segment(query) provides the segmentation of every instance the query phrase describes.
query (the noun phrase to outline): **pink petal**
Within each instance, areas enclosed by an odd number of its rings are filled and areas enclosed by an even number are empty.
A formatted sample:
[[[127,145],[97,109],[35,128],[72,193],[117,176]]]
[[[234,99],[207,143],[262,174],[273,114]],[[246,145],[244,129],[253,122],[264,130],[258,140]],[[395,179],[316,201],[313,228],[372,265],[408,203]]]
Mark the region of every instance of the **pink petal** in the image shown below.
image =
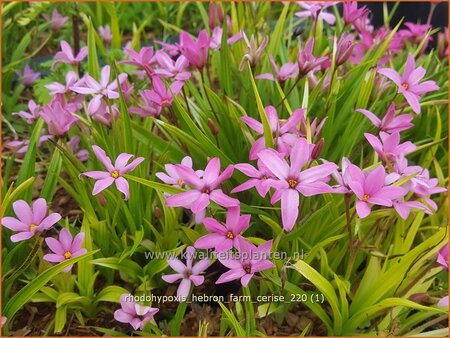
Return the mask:
[[[232,190],[231,189],[231,193],[235,193],[240,192],[251,189],[252,188],[256,186],[256,185],[259,181],[258,179],[252,178],[246,182],[240,185],[239,185]]]
[[[206,249],[215,248],[217,244],[224,240],[226,238],[223,234],[211,233],[213,234],[208,234],[197,239],[195,243],[194,244],[195,247],[199,249]]]
[[[187,167],[183,165],[176,165],[176,170],[180,178],[187,184],[195,187],[199,189],[203,188],[203,182],[196,174],[192,168]]]
[[[356,111],[361,113],[367,117],[377,128],[380,128],[381,124],[381,121],[376,115],[369,111],[364,109],[357,109]]]
[[[276,151],[272,149],[266,149],[259,152],[257,156],[270,171],[277,177],[281,180],[286,180],[289,174],[289,167],[285,161],[281,159]]]
[[[215,219],[210,217],[203,219],[203,223],[206,229],[210,232],[212,232],[224,235],[227,232],[224,226]]]
[[[111,177],[111,174],[109,172],[101,171],[90,171],[88,172],[82,173],[82,175],[98,180],[107,178]]]
[[[293,189],[287,189],[283,191],[281,198],[281,205],[282,219],[283,227],[285,231],[290,232],[294,226],[297,220],[298,216],[299,209],[298,211],[299,201],[299,195],[297,191]]]
[[[98,146],[97,145],[93,145],[92,147],[95,154],[98,160],[101,161],[109,172],[113,172],[115,170],[111,162],[110,158],[106,155],[105,151]],[[112,182],[109,184],[110,185]]]
[[[194,265],[192,269],[192,273],[195,275],[197,275],[203,272],[209,267],[211,263],[209,259],[206,258],[201,260]]]
[[[408,91],[404,91],[403,94],[406,99],[408,103],[416,114],[420,114],[421,110],[421,108],[419,102],[419,96],[413,93]]]
[[[297,176],[301,170],[306,164],[310,159],[310,146],[305,138],[300,138],[295,144],[291,151],[290,158],[290,165],[289,176]]]
[[[203,284],[205,276],[204,278],[204,276],[200,276],[193,274],[195,275],[191,275],[189,279],[192,281],[195,286],[199,286],[199,285]]]
[[[61,219],[61,215],[58,213],[53,213],[45,218],[43,219],[39,225],[40,230],[45,230],[49,228],[59,221]]]
[[[178,298],[183,300],[187,298],[188,297],[191,286],[191,281],[188,279],[183,279],[180,284],[177,290],[177,296]]]
[[[202,193],[197,190],[191,190],[184,192],[171,196],[166,200],[166,204],[167,206],[176,207],[181,207],[190,208],[192,204],[193,203],[199,198]]]
[[[134,170],[138,165],[144,161],[144,159],[143,157],[139,157],[135,159],[131,162],[131,163],[125,166],[120,172],[123,174],[127,173]]]
[[[211,184],[218,178],[220,170],[220,159],[216,157],[210,160],[207,165],[204,172],[203,180],[204,184],[209,186]]]
[[[371,209],[368,203],[367,203],[363,201],[357,201],[356,204],[356,209],[357,213],[360,218],[364,218],[368,216],[370,213]]]
[[[240,163],[235,165],[234,164],[234,168],[240,171],[246,175],[246,176],[254,178],[258,178],[261,174],[260,173],[256,168],[251,165],[247,163]]]
[[[268,260],[262,260],[252,264],[252,272],[254,273],[269,269],[271,269],[275,267],[275,264],[274,264]]]
[[[129,313],[126,312],[121,309],[114,311],[114,319],[120,322],[125,323],[130,323],[134,318],[134,316]]]
[[[233,246],[233,240],[226,237],[222,237],[222,239],[216,243],[215,248],[216,251],[219,252],[226,252],[232,248]]]
[[[186,269],[186,265],[183,263],[178,259],[173,258],[169,258],[167,261],[167,262],[172,269],[178,273],[182,274],[184,273]]]
[[[402,84],[402,79],[400,75],[394,70],[389,68],[383,68],[378,70],[378,73],[387,77],[393,81],[396,85],[400,87]]]
[[[10,240],[13,242],[18,242],[24,240],[26,240],[34,236],[34,233],[32,232],[21,232],[11,236]]]
[[[126,153],[121,153],[116,159],[114,166],[115,169],[121,171],[119,170],[123,169],[128,162],[134,155]]]
[[[94,185],[93,192],[92,190],[92,195],[96,195],[102,191],[110,186],[116,180],[112,177],[108,177],[108,178],[98,180]]]
[[[250,117],[242,117],[241,120],[248,125],[248,126],[259,134],[262,135],[264,131],[263,130],[263,124],[258,121]]]
[[[246,274],[241,278],[241,282],[242,286],[246,287],[250,281],[253,276],[253,274]]]
[[[201,193],[201,194],[192,204],[191,209],[193,213],[198,213],[204,210],[210,203],[210,197],[209,195],[205,193]]]
[[[238,206],[240,204],[239,200],[230,197],[224,194],[221,189],[215,189],[217,190],[213,190],[210,194],[210,199],[220,206],[227,208]]]
[[[33,215],[32,210],[28,204],[23,200],[18,200],[13,203],[13,209],[16,215],[19,219],[19,220],[28,225],[32,223],[33,219]]]
[[[56,263],[57,263],[61,262],[65,260],[65,257],[61,255],[55,254],[47,254],[43,256],[43,259],[49,262]]]
[[[327,177],[331,175],[334,171],[338,169],[337,165],[333,163],[325,163],[308,169],[302,172],[299,176],[301,182],[307,183],[311,183],[316,181]]]
[[[62,255],[68,250],[64,250],[64,249],[59,241],[54,238],[50,237],[44,238],[47,245],[55,254],[60,255]]]
[[[246,273],[242,268],[233,269],[221,275],[216,282],[216,284],[219,284],[229,282],[233,280],[239,279],[240,278],[247,274]]]
[[[129,191],[129,185],[127,180],[126,179],[122,177],[118,177],[115,181],[115,184],[118,190],[124,194],[125,201],[129,199],[130,192]]]
[[[12,217],[6,217],[2,218],[2,226],[14,231],[28,231],[29,229],[29,225],[25,224],[17,219]]]
[[[73,253],[79,251],[83,243],[85,236],[84,232],[80,232],[74,237],[70,250]]]
[[[173,283],[177,281],[178,280],[183,278],[183,275],[179,273],[177,274],[175,274],[163,275],[161,278],[168,283]]]

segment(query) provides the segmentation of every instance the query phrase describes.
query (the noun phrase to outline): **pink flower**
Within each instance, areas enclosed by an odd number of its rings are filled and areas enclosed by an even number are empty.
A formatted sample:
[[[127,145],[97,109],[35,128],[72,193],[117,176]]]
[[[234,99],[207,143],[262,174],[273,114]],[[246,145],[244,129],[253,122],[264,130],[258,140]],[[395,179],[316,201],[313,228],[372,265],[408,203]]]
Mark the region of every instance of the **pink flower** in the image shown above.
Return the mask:
[[[162,80],[157,76],[152,76],[153,89],[147,92],[146,93],[147,98],[157,106],[163,108],[171,106],[173,101],[173,95],[176,97],[182,88],[184,83],[179,81],[176,81],[171,84],[169,89],[167,89]]]
[[[139,92],[142,103],[139,107],[130,107],[129,110],[131,113],[139,115],[144,117],[153,116],[157,117],[161,114],[162,106],[155,102],[155,96],[158,97],[153,91],[149,90],[140,90]]]
[[[125,201],[129,199],[129,186],[128,182],[122,175],[134,170],[144,159],[142,156],[135,159],[128,165],[128,161],[134,157],[134,155],[122,153],[118,156],[113,167],[110,158],[106,155],[105,151],[96,145],[93,145],[92,148],[98,160],[106,167],[107,171],[90,171],[81,174],[97,180],[93,190],[92,195],[96,195],[114,183],[119,191],[123,193],[125,197]]]
[[[180,53],[180,46],[178,43],[170,44],[162,41],[156,40],[154,40],[154,42],[162,46],[163,48],[161,49],[167,51],[168,54],[173,57],[179,55]]]
[[[121,61],[120,63],[132,65],[141,68],[146,72],[148,76],[152,76],[154,72],[151,66],[157,62],[154,56],[154,51],[153,47],[144,47],[138,52],[137,52],[129,48],[124,49],[126,53],[130,56],[130,60]]]
[[[51,19],[46,13],[42,14],[42,15],[47,21],[51,23],[51,28],[55,30],[57,30],[60,28],[67,22],[68,18],[67,16],[63,16],[56,10],[58,9],[54,9],[52,13]]]
[[[380,166],[369,172],[363,173],[361,169],[352,164],[346,170],[348,185],[357,197],[356,208],[357,213],[360,218],[366,218],[371,213],[371,204],[390,207],[393,205],[393,201],[404,196],[407,192],[406,189],[396,186],[385,186],[385,178],[386,176],[384,167]]]
[[[156,60],[161,68],[154,71],[160,76],[173,78],[175,81],[179,81],[183,82],[190,78],[191,73],[184,70],[189,66],[189,61],[182,55],[179,56],[175,62],[168,54],[158,51],[155,56]]]
[[[254,167],[247,163],[241,163],[234,166],[235,168],[243,173],[250,178],[248,181],[234,188],[231,192],[234,193],[239,192],[250,189],[255,187],[257,191],[261,197],[265,197],[270,188],[266,183],[267,178],[275,178],[271,171],[265,166],[261,160],[258,160],[257,163],[258,169],[254,168]]]
[[[88,112],[90,115],[94,115],[100,107],[104,98],[113,99],[118,99],[120,96],[117,90],[118,88],[118,84],[116,79],[113,79],[111,83],[109,83],[110,77],[110,67],[111,66],[107,65],[102,68],[100,78],[100,82],[98,82],[88,74],[85,75],[83,83],[77,83],[69,89],[77,93],[86,95],[90,94],[95,96],[91,100],[88,105]],[[127,74],[123,73],[118,76],[118,80],[121,85],[127,78]]]
[[[434,81],[426,81],[420,84],[419,81],[425,76],[426,70],[422,67],[415,68],[415,63],[413,55],[409,54],[407,60],[405,68],[402,76],[394,70],[389,68],[383,68],[378,70],[378,73],[387,77],[393,81],[398,87],[398,93],[403,94],[408,103],[416,114],[420,114],[421,108],[419,102],[422,94],[433,91],[438,90],[439,88]]]
[[[227,251],[233,247],[237,248],[237,242],[239,237],[241,237],[241,233],[245,231],[249,226],[250,219],[251,215],[244,215],[240,216],[240,206],[229,208],[227,211],[226,221],[225,225],[217,221],[216,219],[209,217],[203,219],[203,223],[205,227],[210,233],[197,239],[194,245],[197,249],[205,249],[214,248],[218,252],[222,252]]]
[[[275,72],[277,81],[281,83],[284,83],[287,79],[296,77],[298,72],[298,65],[290,62],[286,62],[288,63],[282,65],[280,69],[279,69],[272,56],[270,56],[270,61]],[[272,81],[276,81],[275,80],[274,76],[270,73],[265,73],[255,77],[255,79],[267,79]]]
[[[203,177],[200,178],[194,170],[184,165],[176,165],[176,169],[179,176],[185,184],[193,187],[193,189],[168,197],[165,204],[172,207],[182,207],[189,208],[195,214],[203,215],[211,200],[212,201],[223,207],[228,208],[237,206],[240,204],[238,200],[225,195],[222,190],[218,188],[221,183],[231,177],[233,170],[233,165],[228,166],[220,175],[220,158],[212,158],[208,163],[204,171]],[[203,216],[196,220],[200,221]]]
[[[447,309],[449,304],[448,301],[449,296],[446,296],[441,299],[440,300],[437,305],[443,307],[447,307]]]
[[[40,118],[41,107],[34,102],[33,100],[29,100],[28,104],[29,112],[22,111],[15,113],[13,113],[13,115],[17,115],[25,119],[28,124],[32,124],[35,121]]]
[[[78,81],[79,81],[78,76],[74,71],[69,71],[66,75],[65,77],[66,83],[65,85],[57,82],[55,82],[45,85],[45,87],[49,90],[51,95],[64,94],[68,93],[72,90],[70,88],[76,85]],[[81,84],[81,82],[79,83],[78,84]]]
[[[448,269],[448,244],[447,244],[439,251],[438,255],[437,262],[444,267]]]
[[[186,250],[186,265],[178,259],[172,258],[168,259],[167,261],[170,266],[177,274],[162,275],[162,279],[168,283],[173,283],[181,279],[182,279],[177,291],[177,297],[179,300],[181,302],[186,300],[189,294],[192,282],[196,286],[203,284],[204,280],[204,276],[200,275],[203,272],[209,267],[211,263],[209,259],[205,258],[193,265],[193,261],[195,254],[195,247],[189,246]]]
[[[26,240],[34,236],[35,234],[43,232],[51,227],[61,219],[61,215],[57,213],[54,213],[47,216],[47,207],[45,199],[39,198],[33,202],[32,206],[28,205],[26,201],[22,200],[15,201],[13,204],[13,209],[17,218],[11,217],[2,217],[2,225],[11,230],[18,232],[17,234],[11,236],[11,241],[16,242]]]
[[[73,238],[70,232],[64,227],[59,234],[59,239],[57,240],[48,236],[45,240],[47,245],[53,253],[44,255],[43,259],[50,262],[57,263],[62,262],[69,259],[74,258],[86,253],[87,249],[81,248],[84,238],[84,233],[82,232],[79,233]],[[73,265],[71,265],[64,269],[64,272],[68,272],[72,269]]]
[[[73,66],[77,66],[83,59],[85,59],[88,54],[88,48],[86,47],[82,47],[77,55],[75,57],[71,46],[64,40],[60,41],[61,51],[56,53],[55,57],[56,61],[53,63],[52,68],[54,68],[58,63],[62,62]]]
[[[343,17],[345,24],[350,25],[350,24],[354,24],[357,20],[362,18],[366,19],[368,12],[368,10],[366,6],[364,6],[358,9],[358,3],[354,1],[346,1],[348,2],[343,2]]]
[[[122,294],[120,298],[121,309],[114,311],[114,319],[122,323],[128,323],[132,326],[134,330],[143,330],[145,326],[153,317],[159,310],[158,308],[154,308],[147,306],[140,305],[131,300],[133,295],[127,294]]]
[[[333,5],[337,4],[339,2],[330,2],[308,1],[300,1],[296,3],[304,10],[295,13],[296,16],[301,18],[306,17],[310,17],[315,20],[320,19],[324,20],[326,22],[331,25],[334,25],[336,20],[334,15],[330,13],[325,12],[324,9]]]
[[[355,44],[353,43],[354,37],[350,34],[346,35],[344,35],[339,39],[337,43],[335,60],[336,66],[339,66],[343,64],[349,59],[352,54]]]
[[[222,24],[224,19],[224,15],[221,4],[217,4],[212,2],[211,1],[209,5],[208,16],[208,24],[210,28],[211,29],[212,29],[218,25]]]
[[[17,157],[22,157],[28,150],[29,145],[29,141],[30,140],[26,139],[24,140],[20,140],[10,141],[6,143],[5,142],[5,147],[15,150],[16,152]],[[53,136],[51,135],[41,135],[39,139],[38,140],[38,147],[39,147],[44,143],[53,138]],[[46,131],[42,128],[42,132]]]
[[[409,216],[411,209],[416,209],[423,210],[426,214],[431,214],[431,212],[426,206],[421,203],[417,201],[404,201],[403,199],[399,199],[397,200],[393,200],[393,206],[395,210],[399,215],[402,219],[406,220]]]
[[[104,25],[106,26],[99,26],[98,28],[99,32],[99,36],[103,39],[104,42],[109,43],[111,42],[112,38],[111,29],[109,25]]]
[[[310,38],[306,44],[304,49],[302,50],[300,42],[299,43],[297,62],[298,68],[301,75],[305,75],[319,67],[320,67],[329,59],[326,57],[320,57],[316,58],[313,54],[314,46],[314,38]]]
[[[79,119],[74,113],[78,109],[78,105],[74,104],[66,104],[63,106],[62,102],[56,97],[49,104],[42,106],[41,116],[48,125],[48,130],[51,135],[58,136],[62,136],[66,134],[71,128]]]
[[[426,35],[429,30],[433,27],[429,24],[418,24],[411,22],[404,22],[407,29],[403,29],[398,32],[398,35],[403,39],[407,40],[413,44],[420,44]],[[428,46],[429,42],[433,40],[432,36],[428,36],[423,48],[424,50]]]
[[[373,135],[368,133],[364,133],[365,137],[370,144],[384,163],[395,162],[402,155],[406,155],[414,151],[416,147],[412,142],[408,141],[400,144],[400,136],[398,132],[390,134],[384,132],[380,132],[380,139]]]
[[[218,255],[219,261],[226,267],[230,269],[229,271],[222,274],[216,282],[218,284],[229,282],[233,280],[240,279],[242,285],[246,287],[254,274],[265,270],[274,268],[275,266],[268,258],[270,257],[272,245],[272,240],[266,242],[257,247],[251,243],[247,242],[243,237],[239,237],[237,241],[237,247],[238,253],[232,258],[227,258],[232,253],[223,253]]]
[[[264,164],[276,177],[276,179],[268,179],[266,183],[277,190],[271,198],[272,205],[281,199],[281,208],[283,228],[288,232],[292,230],[298,218],[299,194],[306,196],[311,196],[325,193],[332,192],[332,188],[324,182],[334,172],[337,167],[334,163],[326,163],[302,170],[311,160],[311,152],[313,148],[304,138],[299,138],[290,152],[290,164],[280,158],[278,153],[272,149],[266,149],[259,152],[258,157]]]
[[[185,183],[179,175],[176,168],[176,165],[172,164],[166,164],[165,167],[167,174],[163,173],[164,172],[159,172],[155,174],[160,180],[167,184],[184,189]],[[182,159],[181,164],[186,167],[192,169],[192,157],[187,156]],[[198,170],[194,173],[200,178],[204,175],[202,170]]]
[[[375,115],[371,112],[367,110],[363,109],[359,109],[355,110],[366,116],[379,130],[387,133],[391,133],[400,132],[408,129],[413,126],[412,122],[412,115],[406,114],[395,116],[395,104],[391,103],[385,115],[381,120]]]
[[[18,76],[22,81],[25,86],[31,86],[35,81],[35,80],[39,78],[41,74],[40,72],[34,72],[28,64],[26,65],[25,66],[23,72],[16,71],[16,73]]]
[[[273,138],[277,137],[277,150],[284,155],[288,155],[290,152],[290,138],[292,138],[292,134],[290,134],[300,122],[303,118],[304,114],[304,109],[296,109],[289,118],[285,122],[281,122],[278,116],[276,109],[272,106],[267,106],[265,108]],[[249,159],[253,160],[257,159],[258,152],[266,148],[265,143],[263,125],[258,121],[249,117],[243,117],[240,119],[261,136],[259,139],[254,142],[250,150]]]
[[[336,193],[340,193],[347,194],[351,192],[351,190],[348,184],[346,172],[347,169],[351,163],[348,158],[344,157],[343,157],[341,161],[341,169],[340,173],[337,169],[330,174],[337,183],[337,185],[332,186],[333,192]],[[325,163],[331,163],[325,160],[321,160]]]
[[[180,50],[182,55],[192,64],[197,68],[200,69],[207,63],[208,57],[208,53],[210,42],[208,35],[206,30],[201,30],[199,34],[197,40],[193,40],[189,34],[183,31],[180,34]]]

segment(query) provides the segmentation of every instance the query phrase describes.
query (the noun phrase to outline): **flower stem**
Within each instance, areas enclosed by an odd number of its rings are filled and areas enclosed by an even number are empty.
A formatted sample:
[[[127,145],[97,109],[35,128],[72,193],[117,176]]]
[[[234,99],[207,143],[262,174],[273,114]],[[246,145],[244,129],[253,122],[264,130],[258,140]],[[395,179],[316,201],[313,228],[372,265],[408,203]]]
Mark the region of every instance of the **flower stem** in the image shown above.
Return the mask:
[[[277,110],[284,102],[287,98],[292,92],[302,78],[301,74],[299,74],[293,86],[289,89],[288,93],[284,96],[280,102],[276,107]]]
[[[209,96],[207,92],[206,86],[205,83],[205,77],[203,71],[200,70],[201,80],[205,96],[215,117],[216,121],[219,122],[217,114],[214,109]]]

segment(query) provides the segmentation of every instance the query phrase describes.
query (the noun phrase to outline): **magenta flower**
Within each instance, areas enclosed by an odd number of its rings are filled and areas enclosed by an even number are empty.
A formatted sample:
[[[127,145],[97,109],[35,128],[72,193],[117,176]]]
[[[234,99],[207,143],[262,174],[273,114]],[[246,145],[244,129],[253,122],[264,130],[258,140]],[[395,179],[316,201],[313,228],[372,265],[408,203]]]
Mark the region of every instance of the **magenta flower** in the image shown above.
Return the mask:
[[[412,142],[408,141],[400,144],[400,134],[397,132],[390,134],[384,132],[380,132],[380,139],[373,135],[368,133],[364,133],[365,137],[370,144],[384,163],[395,162],[402,155],[406,155],[414,151],[416,147]]]
[[[92,195],[96,195],[114,183],[119,191],[123,193],[125,197],[125,201],[129,199],[129,185],[127,180],[122,175],[134,170],[145,158],[141,157],[134,159],[130,164],[126,164],[135,156],[127,153],[121,153],[117,158],[113,167],[111,160],[102,149],[98,145],[93,145],[92,148],[98,160],[106,167],[107,171],[88,171],[81,174],[97,180],[93,189]]]
[[[65,85],[57,82],[55,82],[45,85],[45,87],[49,90],[51,95],[53,96],[58,94],[62,94],[63,95],[70,92],[72,87],[76,85],[80,85],[82,82],[76,83],[79,81],[78,76],[74,71],[69,71],[66,75],[65,77],[66,83]]]
[[[230,270],[221,275],[215,283],[218,284],[229,282],[233,280],[240,279],[242,285],[246,287],[254,274],[265,270],[274,268],[275,266],[268,258],[270,257],[272,245],[272,240],[266,242],[257,247],[251,243],[247,242],[243,237],[239,237],[237,241],[238,252],[233,258],[229,258],[230,253],[223,253],[218,255],[218,258],[221,263]]]
[[[359,109],[355,110],[366,116],[379,130],[387,133],[391,133],[400,132],[408,129],[413,126],[412,119],[412,115],[406,114],[395,116],[395,104],[391,103],[384,117],[380,120],[376,115],[369,111],[364,109]]]
[[[49,262],[56,263],[62,262],[69,259],[74,258],[86,253],[88,251],[81,247],[84,240],[84,233],[82,232],[79,233],[73,238],[70,232],[65,227],[60,231],[58,240],[50,237],[46,237],[45,241],[47,245],[53,253],[44,255],[43,259]],[[70,265],[62,271],[66,272],[70,271],[74,265]]]
[[[364,6],[358,9],[358,3],[354,1],[345,1],[347,2],[343,2],[343,18],[346,25],[354,24],[356,21],[362,18],[366,18],[368,14],[368,10],[366,6]]]
[[[129,110],[131,113],[139,115],[145,117],[151,116],[158,117],[160,114],[163,107],[154,101],[155,97],[159,98],[154,91],[148,90],[139,90],[140,97],[142,102],[139,107],[130,107]]]
[[[78,109],[78,105],[74,104],[67,104],[63,105],[59,98],[55,97],[50,103],[42,107],[41,116],[48,125],[48,130],[51,135],[58,136],[62,136],[66,134],[71,128],[79,119],[74,113]]]
[[[407,193],[407,190],[401,187],[395,186],[385,186],[385,179],[386,175],[384,167],[380,166],[369,172],[363,173],[361,169],[352,164],[347,168],[348,178],[348,184],[357,197],[356,208],[357,213],[360,218],[365,218],[371,213],[371,205],[378,205],[390,207],[393,205],[393,201],[402,197]]]
[[[104,98],[113,99],[118,99],[120,96],[118,92],[118,84],[115,78],[109,84],[110,76],[110,67],[111,66],[107,65],[102,68],[100,78],[100,82],[98,82],[94,79],[88,74],[85,75],[83,83],[78,83],[71,87],[70,89],[75,92],[81,94],[87,95],[88,94],[94,95],[88,105],[88,111],[89,115],[94,115],[99,109],[101,105]],[[121,85],[127,78],[127,74],[123,73],[118,76],[118,80]]]
[[[183,86],[184,82],[176,81],[171,84],[167,89],[162,80],[157,76],[152,76],[153,89],[145,92],[146,97],[158,107],[163,108],[171,106],[173,101],[173,97],[178,95],[181,90]]]
[[[231,192],[234,193],[244,191],[255,187],[257,191],[261,197],[265,197],[270,188],[266,183],[267,178],[275,178],[271,171],[265,166],[261,160],[258,160],[257,162],[258,170],[254,167],[247,163],[235,164],[234,168],[240,171],[250,178],[249,180],[242,184],[234,188]]]
[[[310,72],[322,66],[328,59],[327,57],[320,57],[316,58],[313,54],[314,46],[314,38],[310,38],[306,44],[304,49],[302,50],[300,42],[299,43],[298,54],[297,59],[297,63],[300,74],[304,76]]]
[[[34,102],[33,100],[29,100],[28,105],[29,112],[21,111],[16,113],[12,113],[13,115],[17,115],[24,119],[25,119],[28,124],[32,124],[35,121],[40,118],[41,107]]]
[[[203,223],[205,227],[210,233],[197,239],[194,245],[197,249],[205,249],[214,248],[218,252],[222,252],[227,251],[233,247],[237,248],[237,242],[239,237],[241,237],[241,233],[245,231],[249,226],[250,219],[251,215],[240,215],[240,206],[227,209],[226,224],[219,223],[216,219],[209,217],[203,219]]]
[[[13,204],[13,209],[17,218],[11,217],[2,217],[2,225],[7,228],[18,233],[11,236],[11,241],[16,242],[26,240],[34,236],[35,234],[43,232],[51,227],[61,219],[61,215],[57,213],[53,213],[47,216],[47,207],[45,199],[39,198],[33,202],[32,206],[28,205],[26,201],[22,200],[15,201]]]
[[[210,2],[208,12],[208,24],[210,28],[211,29],[212,29],[218,25],[222,25],[224,18],[224,14],[222,9],[221,4]]]
[[[423,210],[426,214],[431,214],[431,212],[426,206],[421,203],[417,201],[404,201],[403,199],[399,199],[397,200],[393,200],[393,206],[395,210],[402,219],[406,220],[409,216],[411,209],[416,209]]]
[[[162,46],[162,50],[166,51],[170,56],[174,57],[179,55],[180,53],[180,46],[178,43],[170,44],[162,41],[156,40],[154,40],[154,42]]]
[[[439,251],[438,255],[437,262],[444,267],[448,269],[448,244],[447,244]]]
[[[208,57],[208,53],[210,42],[208,35],[206,30],[202,30],[199,34],[197,40],[193,40],[190,35],[186,32],[182,31],[180,34],[180,50],[182,55],[192,64],[197,68],[200,69],[207,63]]]
[[[278,67],[274,60],[272,56],[270,56],[270,61],[275,72],[277,81],[281,83],[284,83],[287,79],[296,77],[298,72],[298,65],[290,62],[288,62],[284,64],[279,69]],[[275,81],[273,74],[269,73],[265,73],[259,75],[254,78],[257,79],[269,79],[267,80]]]
[[[160,180],[167,184],[184,189],[185,183],[179,175],[176,168],[176,165],[172,164],[166,164],[165,169],[167,173],[159,172],[155,174]],[[182,165],[192,169],[192,157],[187,156],[182,159],[181,164]],[[200,178],[204,175],[202,170],[195,171],[196,175]]]
[[[426,70],[422,67],[415,68],[415,61],[413,55],[409,54],[407,60],[405,68],[402,76],[394,70],[389,68],[383,68],[378,70],[378,73],[383,75],[392,80],[398,87],[398,93],[402,93],[408,103],[416,114],[420,114],[421,110],[419,102],[422,94],[433,91],[438,90],[439,88],[434,81],[427,81],[420,83],[418,82],[425,76]]]
[[[181,81],[181,82],[185,81],[191,77],[191,73],[185,70],[189,65],[189,61],[182,55],[179,56],[175,62],[168,54],[158,51],[155,56],[156,60],[161,68],[154,71],[160,76],[172,78],[176,81]]]
[[[336,19],[334,15],[323,10],[339,2],[329,2],[321,1],[323,2],[315,1],[300,1],[296,3],[304,10],[295,13],[296,16],[302,18],[306,17],[310,17],[314,20],[321,19],[331,25],[335,24]]]
[[[353,43],[354,37],[350,34],[346,34],[348,35],[343,35],[337,42],[335,61],[337,67],[343,64],[349,59],[352,54],[355,44]]]
[[[154,51],[153,47],[144,47],[138,52],[137,52],[129,48],[124,48],[125,52],[130,56],[130,60],[121,61],[120,63],[132,65],[141,68],[146,72],[148,76],[152,76],[154,72],[151,66],[157,62],[154,56]]]
[[[30,86],[40,77],[41,73],[39,72],[34,72],[28,64],[26,65],[25,66],[23,72],[16,71],[16,73],[18,76],[22,81],[25,86]]]
[[[196,287],[204,283],[204,276],[200,274],[205,271],[209,267],[211,263],[209,259],[205,258],[193,265],[193,260],[195,256],[195,247],[189,246],[186,250],[185,257],[186,255],[186,265],[178,259],[172,258],[168,259],[167,262],[177,274],[162,275],[162,279],[168,283],[173,283],[181,279],[182,279],[177,291],[177,297],[180,302],[185,301],[189,294],[192,282]]]
[[[104,25],[106,26],[99,26],[98,28],[99,32],[99,36],[102,38],[105,43],[110,43],[112,39],[112,35],[110,26],[108,25]]]
[[[58,63],[62,62],[73,66],[77,66],[83,59],[85,59],[88,54],[88,48],[86,47],[82,47],[77,55],[75,57],[71,46],[64,40],[60,41],[61,51],[56,53],[55,57],[56,61],[53,63],[52,68],[54,68]]]
[[[290,152],[289,142],[290,134],[300,122],[303,118],[304,114],[304,109],[296,109],[289,118],[284,122],[280,122],[276,109],[272,106],[267,106],[265,109],[269,122],[273,138],[277,137],[277,150],[284,155],[288,155]],[[261,137],[254,142],[250,150],[249,157],[250,160],[256,160],[258,152],[266,148],[265,143],[263,126],[261,122],[249,117],[242,117],[241,120],[243,121]]]
[[[398,32],[398,35],[403,39],[408,41],[413,44],[420,44],[426,35],[429,30],[433,27],[429,24],[419,24],[411,22],[405,22],[404,24],[408,29],[403,29]],[[433,40],[432,36],[429,35],[424,43],[423,50],[428,46],[429,42]]]
[[[281,199],[281,208],[283,228],[288,232],[291,231],[298,218],[299,194],[306,196],[311,196],[325,193],[332,192],[332,188],[324,182],[338,167],[333,163],[325,163],[302,171],[302,168],[306,166],[311,160],[311,153],[314,146],[309,144],[304,138],[299,138],[292,149],[290,156],[290,164],[280,157],[278,153],[272,149],[265,149],[258,153],[258,157],[264,164],[276,177],[276,179],[268,179],[266,183],[277,190],[272,197],[271,201],[272,205]]]
[[[52,13],[52,16],[50,17],[46,14],[45,13],[41,15],[47,20],[47,21],[51,23],[51,28],[55,30],[57,30],[60,28],[67,22],[68,18],[67,16],[63,16],[56,10],[58,9],[54,9]]]
[[[193,189],[168,197],[165,204],[172,207],[182,207],[189,208],[195,214],[203,214],[210,203],[212,201],[223,207],[228,208],[237,206],[240,204],[238,200],[225,195],[222,190],[218,187],[221,183],[231,177],[234,167],[230,165],[220,174],[220,158],[212,158],[208,163],[204,171],[203,177],[200,178],[193,169],[183,165],[176,165],[176,169],[180,178],[185,184],[193,187]]]
[[[132,295],[128,294],[122,294],[120,298],[121,308],[114,312],[114,319],[122,323],[127,323],[131,325],[134,330],[143,330],[145,326],[153,317],[159,310],[158,308],[153,308],[148,306],[144,306],[136,303],[132,300]]]
[[[337,169],[331,173],[332,178],[338,183],[332,187],[334,193],[339,193],[346,194],[351,193],[351,190],[349,186],[348,187],[348,182],[346,173],[347,169],[351,163],[348,158],[344,157],[343,157],[341,161],[341,169],[340,171]],[[325,163],[331,163],[325,160],[321,160]]]

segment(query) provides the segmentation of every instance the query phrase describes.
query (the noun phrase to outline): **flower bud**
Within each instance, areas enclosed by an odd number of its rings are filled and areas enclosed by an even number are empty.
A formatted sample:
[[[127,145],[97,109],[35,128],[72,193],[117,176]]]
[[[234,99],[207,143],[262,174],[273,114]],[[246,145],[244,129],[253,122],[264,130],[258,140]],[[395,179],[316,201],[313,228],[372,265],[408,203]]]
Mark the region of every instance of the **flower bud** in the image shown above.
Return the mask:
[[[314,147],[311,154],[311,159],[314,160],[318,159],[319,158],[323,148],[324,144],[324,140],[322,137],[314,146]]]
[[[154,214],[157,219],[160,219],[162,217],[162,213],[160,208],[156,206],[154,210]]]
[[[335,59],[336,66],[339,66],[345,63],[350,57],[353,51],[353,49],[355,45],[353,42],[353,38],[351,35],[348,35],[344,36],[338,41]]]
[[[208,118],[207,123],[211,131],[214,136],[218,135],[219,131],[217,126],[216,125],[213,120],[209,119]]]

